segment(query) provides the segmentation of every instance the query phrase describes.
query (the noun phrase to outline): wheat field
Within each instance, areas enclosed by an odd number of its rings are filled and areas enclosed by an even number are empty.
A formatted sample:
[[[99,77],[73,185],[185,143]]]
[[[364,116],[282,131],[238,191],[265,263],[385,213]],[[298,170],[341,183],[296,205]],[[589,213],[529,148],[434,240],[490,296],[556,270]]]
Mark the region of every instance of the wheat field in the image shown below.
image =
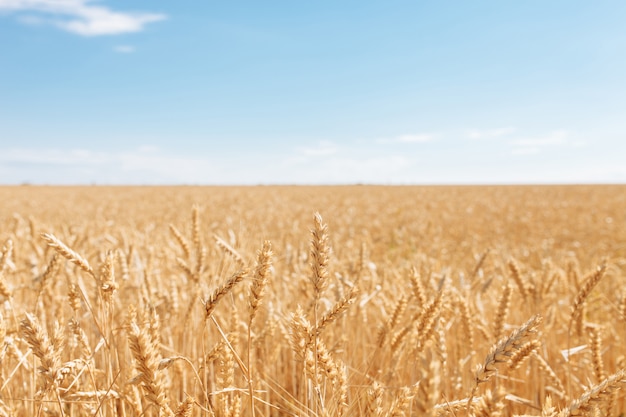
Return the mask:
[[[581,416],[621,416],[626,409],[626,186],[395,187],[371,186],[314,187],[0,187],[0,363],[0,416]]]

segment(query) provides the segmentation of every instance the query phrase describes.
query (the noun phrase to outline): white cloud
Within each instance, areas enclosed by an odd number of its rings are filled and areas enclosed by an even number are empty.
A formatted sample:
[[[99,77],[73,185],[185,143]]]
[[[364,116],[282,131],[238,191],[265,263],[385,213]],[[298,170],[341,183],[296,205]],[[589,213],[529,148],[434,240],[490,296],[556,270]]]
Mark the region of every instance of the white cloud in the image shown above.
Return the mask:
[[[517,147],[512,149],[511,153],[514,155],[527,155],[536,154],[540,152],[540,148],[535,146],[530,146],[526,147]]]
[[[406,157],[401,155],[381,155],[377,156],[367,155],[335,155],[329,157],[316,159],[297,157],[289,157],[283,160],[280,172],[275,173],[274,181],[304,184],[329,184],[382,183],[405,182],[405,178],[410,176],[409,170],[412,162]],[[289,177],[280,179],[284,172],[289,172]]]
[[[135,52],[135,48],[133,46],[129,45],[118,45],[113,48],[113,50],[116,52],[124,54],[129,54]]]
[[[326,156],[336,154],[338,151],[338,147],[331,142],[327,141],[320,141],[319,144],[313,147],[303,147],[298,149],[300,154],[306,156]]]
[[[423,143],[432,141],[436,137],[432,134],[421,133],[423,134],[404,134],[393,137],[377,139],[376,142],[381,144],[394,143]]]
[[[141,145],[143,146],[139,146],[137,150],[142,153],[158,153],[160,150],[160,148],[156,146],[150,145]]]
[[[322,184],[411,182],[414,163],[410,156],[372,151],[360,153],[354,148],[338,148],[330,142],[322,142],[317,148],[295,149],[288,153],[245,154],[230,158],[215,154],[177,154],[149,145],[122,151],[99,151],[82,148],[69,150],[57,149],[0,148],[0,183],[11,184],[29,183],[40,184],[141,184],[149,185],[168,184],[285,184]]]
[[[475,129],[469,130],[467,134],[468,138],[473,139],[484,139],[495,138],[512,134],[516,129],[513,127],[504,127],[502,128],[489,129],[481,130]]]
[[[568,141],[569,134],[566,130],[560,129],[543,136],[534,137],[511,140],[510,143],[512,146],[512,153],[517,155],[528,154],[535,154],[540,152],[547,147],[551,147],[569,145],[574,145]]]
[[[365,146],[361,143],[350,145],[325,142],[306,148],[279,149],[275,147],[261,154],[254,152],[241,152],[236,155],[222,154],[217,146],[214,150],[173,151],[148,144],[120,151],[90,149],[86,147],[76,149],[4,148],[0,145],[0,184],[32,183],[37,184],[202,184],[335,184],[358,183],[391,184],[554,183],[626,182],[626,167],[620,160],[621,143],[608,155],[590,155],[575,148],[576,141],[568,138],[566,145],[556,145],[554,141],[538,140],[551,137],[551,134],[540,137],[523,139],[528,146],[514,146],[509,143],[503,145],[511,147],[496,158],[486,150],[493,143],[485,142],[485,150],[478,145],[459,153],[433,149],[423,152],[406,152],[395,147]],[[533,157],[521,157],[521,154],[547,153],[552,163],[538,164]],[[548,154],[547,149],[558,151]]]
[[[531,138],[517,139],[510,142],[516,146],[534,146],[541,147],[566,144],[567,140],[568,134],[566,130],[556,130],[545,136]]]
[[[38,26],[42,25],[46,23],[45,20],[38,16],[30,15],[22,15],[17,18],[20,23],[27,25],[34,26]]]
[[[75,164],[80,163],[93,163],[97,164],[106,162],[108,158],[106,153],[97,152],[80,149],[65,150],[51,149],[38,151],[30,149],[21,149],[5,149],[0,152],[0,162],[13,164],[46,165],[50,166]]]
[[[433,140],[433,136],[428,134],[415,134],[411,135],[409,134],[407,135],[401,135],[396,138],[397,143],[398,142],[405,143],[418,143],[427,142]]]
[[[2,173],[1,178],[9,183],[20,183],[25,182],[59,184],[87,184],[92,182],[118,184],[178,184],[185,183],[218,182],[220,165],[213,161],[200,157],[169,154],[151,146],[143,146],[138,149],[118,152],[98,151],[83,149],[64,150],[58,149],[0,149],[0,166]]]
[[[146,24],[163,20],[167,18],[165,14],[134,12],[125,12],[115,11],[107,7],[93,4],[92,0],[0,0],[0,11],[14,12],[18,13],[25,12],[30,14],[25,17],[21,17],[20,21],[30,24],[48,23],[67,31],[84,36],[111,35],[142,31]],[[40,14],[34,17],[32,13]]]

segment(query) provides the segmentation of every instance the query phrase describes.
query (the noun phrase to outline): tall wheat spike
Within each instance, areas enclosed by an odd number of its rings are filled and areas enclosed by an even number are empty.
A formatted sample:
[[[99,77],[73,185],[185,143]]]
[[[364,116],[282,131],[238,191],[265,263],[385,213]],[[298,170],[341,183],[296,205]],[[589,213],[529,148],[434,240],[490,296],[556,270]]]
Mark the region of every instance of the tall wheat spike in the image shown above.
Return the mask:
[[[218,302],[235,287],[235,285],[242,281],[246,276],[248,274],[248,270],[244,268],[238,271],[231,276],[225,283],[214,290],[203,302],[205,309],[205,319],[208,319],[217,306]]]
[[[144,391],[146,400],[154,405],[167,416],[172,416],[173,413],[169,406],[166,395],[163,377],[159,368],[160,359],[158,342],[150,333],[149,327],[145,325],[141,327],[138,325],[135,312],[131,309],[129,314],[128,335],[129,347],[133,357],[137,374],[135,378],[136,383],[140,383]]]
[[[94,271],[88,261],[76,252],[71,249],[61,241],[52,234],[44,233],[40,236],[48,243],[46,244],[51,247],[58,253],[65,258],[78,266],[83,270],[88,273],[95,278]]]
[[[558,415],[564,417],[588,415],[596,408],[610,401],[610,396],[626,382],[626,370],[622,369],[603,380],[586,391],[578,398],[571,402],[571,404]]]
[[[477,369],[475,379],[475,384],[469,397],[467,404],[468,414],[471,410],[472,406],[472,401],[479,385],[487,381],[497,373],[497,364],[507,363],[515,353],[519,351],[524,345],[537,331],[538,327],[542,321],[541,315],[535,315],[525,323],[510,334],[507,338],[503,338],[491,348],[483,363]]]
[[[578,292],[572,304],[571,310],[570,323],[570,327],[573,322],[578,319],[584,302],[587,298],[593,289],[603,277],[606,273],[607,267],[606,263],[603,263],[597,268],[595,272],[588,277],[584,282],[581,288]]]

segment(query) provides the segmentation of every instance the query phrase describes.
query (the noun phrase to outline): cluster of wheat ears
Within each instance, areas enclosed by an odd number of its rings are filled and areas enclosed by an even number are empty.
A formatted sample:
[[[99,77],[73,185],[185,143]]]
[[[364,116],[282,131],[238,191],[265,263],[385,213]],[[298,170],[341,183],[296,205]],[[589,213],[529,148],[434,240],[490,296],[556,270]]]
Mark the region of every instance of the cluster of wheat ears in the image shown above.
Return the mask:
[[[625,204],[615,189],[571,188],[416,189],[358,188],[296,188],[206,189],[220,198],[198,202],[199,190],[173,189],[3,189],[0,196],[12,195],[14,206],[0,218],[0,416],[453,416],[620,416],[626,411],[626,371]],[[605,193],[610,209],[587,213],[577,203],[584,194]]]

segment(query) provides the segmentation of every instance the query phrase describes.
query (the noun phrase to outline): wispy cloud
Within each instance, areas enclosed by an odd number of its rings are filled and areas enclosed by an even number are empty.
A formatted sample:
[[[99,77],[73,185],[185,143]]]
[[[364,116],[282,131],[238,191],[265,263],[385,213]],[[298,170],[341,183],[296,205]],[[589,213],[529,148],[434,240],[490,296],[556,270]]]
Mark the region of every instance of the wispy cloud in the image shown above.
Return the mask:
[[[56,149],[0,148],[0,183],[18,184],[22,183],[45,184],[135,184],[153,185],[162,184],[252,184],[265,183],[326,184],[363,183],[391,183],[395,181],[410,182],[411,159],[404,155],[372,153],[358,154],[351,148],[334,149],[332,142],[323,142],[317,147],[294,149],[283,154],[241,155],[234,160],[210,154],[202,155],[177,154],[149,145],[122,151],[100,151],[85,149]],[[234,165],[238,166],[238,170],[232,170]]]
[[[25,17],[20,17],[20,21],[31,24],[49,23],[66,31],[83,36],[89,36],[112,35],[142,31],[147,24],[163,20],[167,18],[166,14],[138,12],[125,12],[117,11],[102,5],[96,5],[90,0],[0,0],[0,11],[4,11],[16,13],[30,13]]]
[[[0,184],[32,183],[37,184],[223,184],[335,184],[358,183],[389,184],[417,184],[525,183],[626,182],[626,168],[619,158],[623,153],[621,143],[608,155],[594,157],[576,148],[578,144],[573,133],[562,141],[557,131],[542,136],[523,138],[503,143],[498,159],[485,149],[493,146],[491,142],[477,143],[458,152],[439,153],[432,149],[422,152],[409,152],[402,146],[363,146],[362,142],[345,143],[323,142],[300,148],[269,149],[263,153],[241,152],[234,155],[205,150],[190,151],[165,149],[149,144],[124,150],[104,150],[85,147],[76,149],[0,147]],[[517,156],[542,152],[549,155],[554,163],[538,165],[534,158]],[[441,146],[449,146],[451,142],[445,142]]]
[[[118,45],[113,48],[113,49],[115,52],[125,54],[129,54],[135,52],[135,47],[134,47],[130,45]]]
[[[502,127],[504,128],[485,129],[479,130],[481,129],[472,129],[467,132],[467,137],[470,139],[485,139],[496,138],[509,135],[515,132],[517,130],[513,127]]]
[[[539,153],[541,150],[539,147],[535,146],[527,146],[523,147],[515,147],[511,150],[511,154],[516,155],[530,155]]]
[[[419,134],[404,134],[392,137],[385,138],[381,138],[376,140],[377,143],[385,144],[392,143],[423,143],[432,141],[435,137],[435,135],[427,133],[423,133]]]
[[[546,135],[541,136],[516,139],[510,141],[512,148],[512,153],[519,155],[540,153],[544,148],[568,145],[575,145],[568,140],[569,134],[566,130],[560,129],[562,130],[556,130]]]
[[[516,146],[532,146],[541,147],[559,145],[565,144],[567,141],[568,133],[564,130],[556,130],[545,136],[531,138],[517,139],[512,141],[511,143]]]
[[[32,182],[36,183],[67,184],[109,183],[114,184],[176,184],[210,182],[220,177],[220,164],[201,157],[171,154],[152,146],[145,146],[137,149],[121,151],[97,151],[85,149],[40,149],[18,148],[0,149],[0,179],[13,183]]]
[[[306,156],[325,156],[332,155],[337,153],[339,149],[337,145],[332,142],[328,141],[321,141],[316,145],[308,147],[304,147],[298,148],[299,154]]]
[[[404,180],[405,176],[410,176],[406,172],[412,163],[407,157],[400,155],[345,155],[341,154],[322,158],[286,157],[282,162],[282,172],[290,172],[289,177],[277,181],[304,184],[336,184],[359,183],[391,183]]]

